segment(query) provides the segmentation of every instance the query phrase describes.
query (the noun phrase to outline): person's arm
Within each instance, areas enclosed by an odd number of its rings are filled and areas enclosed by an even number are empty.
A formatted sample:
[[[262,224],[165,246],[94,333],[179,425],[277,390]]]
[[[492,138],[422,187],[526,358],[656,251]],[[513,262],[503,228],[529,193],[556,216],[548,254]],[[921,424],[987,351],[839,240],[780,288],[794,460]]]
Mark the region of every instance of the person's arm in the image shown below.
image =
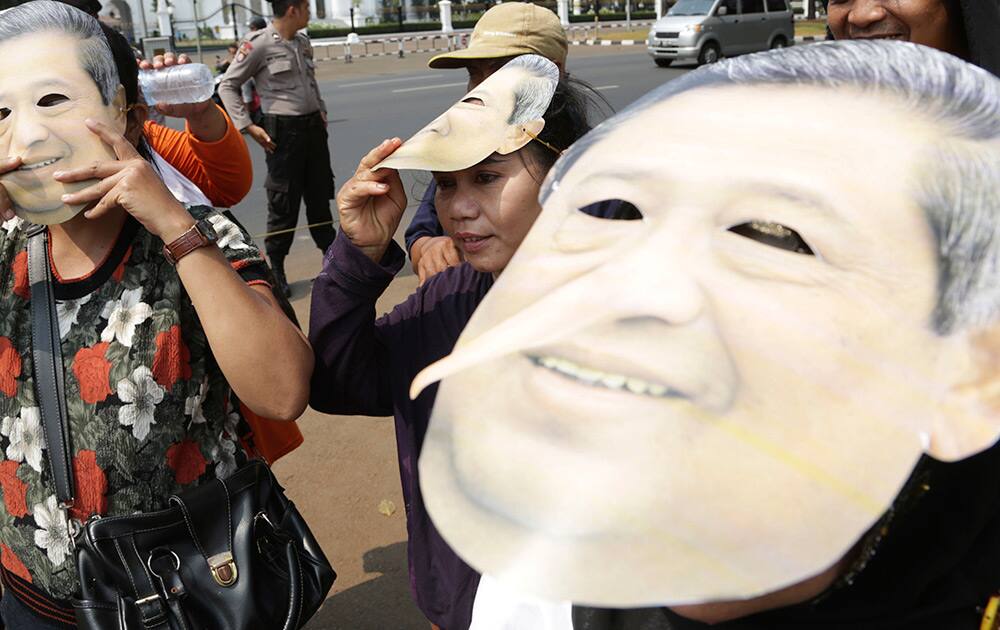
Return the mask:
[[[177,264],[178,275],[194,306],[216,360],[227,381],[241,401],[258,415],[277,420],[292,420],[300,416],[308,401],[313,355],[307,339],[282,312],[268,286],[260,284],[249,285],[236,270],[220,247],[202,247],[183,257]],[[88,121],[87,126],[113,149],[118,159],[57,173],[55,180],[65,183],[98,179],[97,183],[70,195],[65,201],[70,204],[96,204],[84,214],[90,219],[119,206],[137,219],[145,229],[165,243],[173,242],[195,224],[194,218],[168,191],[151,165],[143,159],[129,142],[102,123]],[[237,226],[220,222],[225,231],[227,250],[244,250],[251,260],[240,266],[255,265],[263,269],[263,261],[245,233],[239,238],[231,231]]]
[[[218,93],[237,130],[246,133],[268,152],[274,152],[276,145],[264,129],[253,123],[246,105],[242,99],[242,85],[255,76],[265,62],[261,46],[255,46],[251,40],[244,40],[234,60],[227,70],[218,87]]]
[[[382,260],[377,263],[368,258],[340,231],[326,254],[322,271],[315,279],[312,294],[309,329],[309,340],[314,349],[315,361],[309,405],[318,411],[337,414],[383,416],[392,414],[392,377],[390,361],[390,325],[386,318],[376,322],[376,302],[405,262],[405,256],[398,246],[390,246]],[[404,320],[408,315],[398,313],[402,305],[393,314]]]
[[[313,70],[310,74],[311,86],[314,91],[315,95],[320,106],[324,122],[328,122],[328,112],[327,107],[320,90],[315,75],[315,53],[310,41],[308,40],[308,36],[306,36],[306,43],[309,58],[313,60]]]
[[[202,190],[216,207],[233,207],[246,196],[252,186],[253,174],[251,158],[245,141],[221,109],[213,105],[213,109],[222,116],[225,125],[225,133],[216,140],[205,140],[189,125],[186,132],[181,132],[147,121],[145,128],[147,137],[154,150]]]
[[[413,269],[419,277],[421,286],[429,279],[447,268],[461,264],[462,257],[450,236],[446,235],[439,220],[434,203],[436,189],[436,185],[433,181],[428,187],[413,219],[405,234],[406,241]]]
[[[416,212],[405,233],[405,241],[408,252],[412,261],[416,264],[415,258],[420,257],[414,255],[414,246],[418,240],[430,237],[443,236],[444,232],[437,215],[435,204],[436,184],[433,180],[427,187]]]

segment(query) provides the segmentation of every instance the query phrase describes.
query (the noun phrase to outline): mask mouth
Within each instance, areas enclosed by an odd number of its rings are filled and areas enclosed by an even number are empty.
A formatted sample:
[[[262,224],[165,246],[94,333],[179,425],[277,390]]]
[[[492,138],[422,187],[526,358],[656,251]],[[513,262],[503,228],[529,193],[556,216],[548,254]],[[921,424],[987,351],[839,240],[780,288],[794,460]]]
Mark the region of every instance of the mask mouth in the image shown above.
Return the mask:
[[[25,163],[17,169],[17,172],[30,172],[43,169],[54,164],[62,159],[62,157],[49,157],[51,158],[46,158],[29,163]]]

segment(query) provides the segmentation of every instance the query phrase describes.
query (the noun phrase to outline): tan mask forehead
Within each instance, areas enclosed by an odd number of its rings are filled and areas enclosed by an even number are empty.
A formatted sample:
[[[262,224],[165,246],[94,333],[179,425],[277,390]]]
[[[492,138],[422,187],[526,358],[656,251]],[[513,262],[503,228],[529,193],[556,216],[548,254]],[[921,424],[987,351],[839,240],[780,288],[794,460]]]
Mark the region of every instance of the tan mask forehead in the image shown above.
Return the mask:
[[[559,70],[552,61],[537,55],[523,55],[510,61],[441,115],[410,138],[392,155],[375,167],[453,172],[473,166],[494,153],[509,154],[527,145],[544,128],[544,115],[552,99],[559,80]]]
[[[126,111],[124,89],[119,85],[108,103],[104,102],[101,89],[85,69],[80,47],[85,43],[78,37],[53,28],[20,36],[0,42],[0,51],[5,61],[0,67],[0,107],[8,113],[0,122],[0,152],[8,156],[19,156],[24,163],[21,167],[0,177],[18,216],[34,223],[48,225],[65,222],[83,210],[84,206],[70,206],[63,203],[61,197],[93,185],[93,180],[66,184],[54,180],[54,173],[90,165],[98,161],[115,160],[115,153],[84,124],[88,118],[104,123],[117,132],[124,133],[126,128]],[[51,3],[27,3],[11,11],[30,11],[33,4],[46,5]],[[110,52],[106,47],[108,65],[114,67]]]

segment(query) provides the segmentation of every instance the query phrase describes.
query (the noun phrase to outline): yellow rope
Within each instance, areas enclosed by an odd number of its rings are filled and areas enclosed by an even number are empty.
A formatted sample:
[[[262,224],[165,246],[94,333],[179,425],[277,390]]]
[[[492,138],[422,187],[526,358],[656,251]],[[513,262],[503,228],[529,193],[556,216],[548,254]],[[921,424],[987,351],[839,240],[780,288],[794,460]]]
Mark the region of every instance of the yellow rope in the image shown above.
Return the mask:
[[[327,221],[303,226],[259,234],[253,236],[254,239],[264,238],[281,234],[289,233],[301,230],[310,229],[316,227],[320,227],[334,224],[336,222],[332,221]]]

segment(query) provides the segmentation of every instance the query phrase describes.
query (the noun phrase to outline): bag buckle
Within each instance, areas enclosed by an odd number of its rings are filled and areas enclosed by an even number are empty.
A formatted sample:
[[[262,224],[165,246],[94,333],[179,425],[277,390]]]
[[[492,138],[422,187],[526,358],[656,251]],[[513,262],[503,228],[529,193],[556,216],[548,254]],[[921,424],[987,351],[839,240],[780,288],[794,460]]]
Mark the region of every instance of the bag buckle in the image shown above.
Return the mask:
[[[60,502],[56,505],[62,517],[69,541],[69,550],[72,554],[76,549],[76,539],[82,529],[81,525],[69,515],[69,509],[74,506],[72,502]]]
[[[231,552],[225,552],[209,557],[208,562],[213,577],[218,585],[224,587],[230,587],[236,583],[238,576],[237,566]]]

